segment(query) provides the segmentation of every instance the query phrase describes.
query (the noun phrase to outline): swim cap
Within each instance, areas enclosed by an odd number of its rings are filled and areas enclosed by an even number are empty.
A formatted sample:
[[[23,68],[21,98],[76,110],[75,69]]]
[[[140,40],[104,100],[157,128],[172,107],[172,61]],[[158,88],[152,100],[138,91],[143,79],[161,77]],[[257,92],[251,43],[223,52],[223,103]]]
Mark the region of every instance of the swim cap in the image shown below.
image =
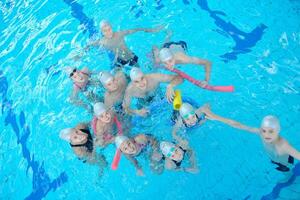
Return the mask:
[[[61,130],[59,135],[61,139],[65,140],[69,142],[70,142],[70,137],[73,130],[73,128],[68,128]]]
[[[129,138],[125,136],[121,136],[123,135],[119,136],[116,136],[115,139],[115,143],[117,148],[120,148],[121,144],[126,141],[130,139]]]
[[[172,156],[174,152],[176,147],[175,144],[168,142],[163,141],[163,142],[160,143],[160,150],[161,150],[163,155],[167,157],[171,157]]]
[[[100,116],[102,114],[107,111],[106,106],[105,107],[104,103],[100,102],[96,102],[98,103],[95,103],[93,107],[94,113],[96,116]]]
[[[193,106],[188,103],[183,103],[180,108],[179,110],[181,118],[182,117],[185,115],[189,114],[194,111],[194,110]]]
[[[270,115],[269,115],[265,117],[264,117],[261,124],[262,129],[263,127],[272,128],[276,130],[278,133],[280,130],[280,124],[278,118],[274,116]]]
[[[71,67],[66,67],[65,70],[65,71],[69,77],[70,75],[73,71],[73,70],[77,68]]]
[[[165,62],[173,58],[173,56],[171,52],[168,48],[162,48],[159,53],[159,59],[163,62]]]
[[[133,67],[130,72],[130,76],[131,80],[135,80],[141,78],[143,75],[144,77],[144,75],[140,68],[134,67]]]
[[[102,29],[104,26],[109,25],[110,27],[110,24],[108,20],[101,20],[100,23],[100,28]]]
[[[103,71],[99,73],[99,77],[100,81],[102,84],[103,85],[105,86],[107,83],[113,79],[113,77],[109,72]]]

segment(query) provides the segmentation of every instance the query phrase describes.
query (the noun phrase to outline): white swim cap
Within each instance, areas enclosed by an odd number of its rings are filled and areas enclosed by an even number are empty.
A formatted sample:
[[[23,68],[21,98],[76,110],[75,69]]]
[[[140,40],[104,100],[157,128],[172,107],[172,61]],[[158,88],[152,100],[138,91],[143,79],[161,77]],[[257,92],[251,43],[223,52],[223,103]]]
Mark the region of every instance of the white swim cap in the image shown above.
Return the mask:
[[[160,149],[163,155],[167,157],[171,157],[172,156],[174,152],[176,147],[175,144],[168,142],[167,142],[164,141],[160,143]]]
[[[163,62],[165,62],[173,58],[173,56],[171,52],[168,48],[162,48],[159,53],[159,59]]]
[[[121,144],[126,141],[130,139],[129,138],[125,136],[121,135],[122,136],[116,136],[115,139],[115,143],[117,148],[120,148]]]
[[[180,108],[179,110],[181,118],[182,117],[185,115],[189,114],[194,111],[194,110],[193,106],[188,103],[183,103]]]
[[[132,81],[133,79],[133,81],[138,79],[142,77],[143,75],[144,77],[144,73],[140,70],[142,69],[135,67],[133,67],[130,72],[130,77]]]
[[[113,80],[113,77],[109,72],[103,71],[99,73],[99,79],[102,84],[103,85],[105,86],[109,81]]]
[[[96,102],[98,103],[95,103],[93,107],[94,113],[96,116],[100,116],[101,115],[105,112],[107,111],[105,104],[101,102]]]
[[[276,130],[278,133],[280,130],[280,124],[278,118],[274,116],[270,115],[269,115],[265,117],[264,117],[261,124],[262,129],[263,127],[272,128]]]
[[[110,24],[108,20],[101,20],[100,23],[100,28],[102,29],[104,26],[109,25],[110,27]]]
[[[66,73],[69,77],[70,75],[73,71],[73,70],[77,68],[71,67],[66,67],[65,70]]]
[[[72,133],[73,129],[74,128],[67,128],[62,130],[61,130],[59,135],[61,139],[65,140],[69,142],[70,142],[70,137]]]

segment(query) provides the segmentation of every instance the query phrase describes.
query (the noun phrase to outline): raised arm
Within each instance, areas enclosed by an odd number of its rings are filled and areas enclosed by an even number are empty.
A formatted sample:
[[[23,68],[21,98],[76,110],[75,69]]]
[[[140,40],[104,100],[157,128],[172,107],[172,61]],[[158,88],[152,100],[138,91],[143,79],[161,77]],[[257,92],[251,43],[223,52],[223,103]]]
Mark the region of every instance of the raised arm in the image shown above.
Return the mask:
[[[211,70],[211,62],[207,60],[198,58],[196,57],[191,57],[184,54],[180,54],[180,61],[183,63],[187,63],[199,65],[204,66],[205,72],[205,81],[208,82],[209,82],[210,78]]]
[[[84,108],[89,112],[91,111],[88,104],[84,103],[83,101],[79,99],[79,90],[75,88],[72,91],[72,92],[69,99],[70,103],[74,104],[74,105],[83,107]]]
[[[180,145],[184,143],[184,139],[177,135],[177,133],[180,129],[182,125],[182,121],[179,119],[177,119],[175,125],[173,127],[172,132],[172,136],[180,146],[182,146]]]
[[[120,32],[125,36],[126,35],[132,34],[137,32],[141,32],[141,31],[149,33],[153,33],[161,31],[163,28],[163,26],[157,26],[159,27],[151,28],[139,28],[131,29],[123,31]]]
[[[224,123],[235,128],[247,131],[253,133],[259,133],[259,129],[257,128],[250,127],[243,124],[239,122],[235,121],[231,119],[225,118],[221,116],[215,114],[211,112],[210,108],[208,107],[204,107],[206,108],[200,108],[201,110],[201,112],[205,113],[207,119],[219,121]],[[199,110],[195,111],[198,112],[199,112]]]
[[[102,40],[101,39],[97,39],[99,40],[95,40],[90,42],[86,45],[87,46],[82,49],[85,51],[89,51],[91,47],[100,46],[104,45],[102,44]]]
[[[195,153],[192,149],[191,150],[190,148],[186,150],[189,158],[189,166],[185,168],[184,167],[184,171],[191,173],[197,173],[199,170],[197,164]]]
[[[191,63],[204,66],[205,70],[205,81],[208,82],[209,82],[210,78],[211,70],[211,65],[212,65],[210,61],[203,59],[202,59],[195,57],[191,57]]]
[[[169,82],[169,84],[167,86],[166,96],[168,101],[171,102],[175,94],[174,93],[174,87],[182,83],[183,81],[183,79],[179,76],[175,75],[161,74],[152,74],[153,80],[155,80],[159,82]]]
[[[142,168],[139,164],[137,160],[133,157],[125,154],[126,158],[133,164],[137,171],[137,175],[142,176],[144,175]]]
[[[148,110],[144,108],[140,109],[141,110],[136,109],[132,109],[130,108],[131,104],[131,100],[132,96],[131,91],[131,86],[129,85],[126,90],[125,93],[123,101],[123,106],[124,110],[127,114],[134,115],[146,116],[149,111],[150,110]]]
[[[173,34],[171,30],[166,30],[166,36],[165,37],[163,45],[164,44],[168,42],[170,42],[172,35]]]

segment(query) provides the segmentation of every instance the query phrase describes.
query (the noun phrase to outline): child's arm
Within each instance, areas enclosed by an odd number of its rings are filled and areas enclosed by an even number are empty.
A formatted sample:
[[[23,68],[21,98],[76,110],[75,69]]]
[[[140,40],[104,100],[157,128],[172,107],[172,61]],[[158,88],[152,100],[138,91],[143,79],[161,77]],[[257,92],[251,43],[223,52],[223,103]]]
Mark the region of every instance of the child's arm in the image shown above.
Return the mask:
[[[172,136],[174,139],[178,144],[180,146],[185,149],[188,148],[189,144],[188,141],[177,135],[177,133],[182,126],[182,122],[179,118],[176,122],[176,123],[173,128],[172,132]]]
[[[169,82],[168,86],[167,84],[166,96],[168,101],[171,102],[175,94],[174,91],[174,87],[175,87],[183,82],[183,80],[180,76],[176,75],[172,75],[156,73],[150,75],[153,81],[154,80],[155,80],[159,82],[167,83]]]
[[[190,167],[185,168],[184,171],[186,171],[192,173],[197,173],[199,171],[196,160],[195,153],[192,149],[188,148],[190,149],[187,149],[187,153],[189,156],[189,161]]]
[[[151,33],[155,33],[160,31],[165,27],[163,26],[157,26],[159,27],[151,28],[138,28],[122,31],[118,32],[124,35],[124,36],[127,35],[142,31],[144,32]]]
[[[298,151],[287,142],[286,141],[285,148],[286,153],[298,160],[300,160],[300,152]]]
[[[203,59],[199,59],[201,58],[187,56],[187,55],[182,53],[181,55],[180,53],[180,59],[182,63],[188,63],[204,66],[205,72],[205,81],[208,82],[209,82],[210,78],[211,69],[211,65],[212,65],[210,61]]]
[[[87,44],[86,47],[83,48],[84,51],[89,51],[90,47],[93,46],[93,47],[96,46],[101,46],[102,45],[102,41],[100,38],[99,40],[95,40]]]
[[[243,124],[239,122],[235,121],[231,119],[225,118],[221,116],[215,114],[210,110],[209,106],[205,106],[200,108],[201,112],[203,112],[206,116],[207,119],[219,121],[224,123],[235,128],[247,131],[253,133],[259,133],[259,129],[257,128],[250,127]],[[199,112],[199,108],[198,110],[195,112]]]
[[[126,158],[133,164],[137,171],[137,175],[142,176],[144,175],[142,168],[139,164],[137,160],[133,157],[125,154]]]
[[[144,108],[138,110],[136,109],[132,109],[130,108],[131,102],[131,98],[132,98],[131,96],[130,87],[129,85],[127,89],[126,89],[123,101],[123,107],[126,113],[131,115],[135,114],[136,115],[143,116],[143,117],[147,115],[149,112],[150,111]]]

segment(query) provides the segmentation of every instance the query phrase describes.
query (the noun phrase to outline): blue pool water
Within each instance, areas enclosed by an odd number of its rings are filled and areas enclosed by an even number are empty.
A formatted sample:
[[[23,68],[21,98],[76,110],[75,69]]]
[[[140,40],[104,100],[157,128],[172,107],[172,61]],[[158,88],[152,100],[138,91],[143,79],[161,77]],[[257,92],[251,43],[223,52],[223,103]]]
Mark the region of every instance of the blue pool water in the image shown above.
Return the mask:
[[[189,137],[192,147],[196,152],[200,170],[199,175],[167,172],[159,176],[151,173],[144,162],[146,177],[136,177],[134,169],[126,159],[122,159],[118,171],[106,169],[103,176],[99,178],[97,167],[87,165],[76,159],[67,143],[61,140],[58,136],[60,130],[82,121],[87,121],[92,118],[81,109],[70,105],[67,101],[71,88],[71,83],[62,70],[66,65],[85,66],[95,70],[110,69],[109,55],[103,51],[93,50],[79,61],[70,59],[91,39],[99,37],[98,23],[103,19],[110,20],[115,30],[153,26],[165,23],[174,32],[173,40],[184,40],[188,43],[189,53],[213,61],[211,82],[217,85],[235,85],[235,93],[220,93],[202,90],[185,82],[180,86],[183,96],[193,98],[199,105],[209,102],[215,113],[232,118],[253,126],[258,126],[263,116],[273,114],[279,117],[282,127],[282,136],[300,151],[300,63],[300,2],[296,0],[234,1],[179,0],[175,1],[160,0],[128,1],[73,1],[69,0],[53,1],[21,1],[5,0],[0,2],[1,13],[0,18],[0,100],[1,104],[0,165],[0,199],[90,199],[94,198],[107,199],[237,199],[300,199],[300,165],[297,161],[289,177],[275,170],[264,152],[259,137],[229,127],[216,122],[209,122],[198,129],[193,130]],[[163,103],[150,117],[134,127],[133,133],[140,131],[150,133],[167,140],[171,138],[171,129],[169,119],[171,107]],[[152,34],[138,33],[126,38],[130,48],[139,55],[141,65],[145,70],[150,64],[147,54],[153,44],[160,44],[164,37],[164,33]],[[202,69],[186,67],[186,72],[204,77]],[[104,151],[108,160],[112,160],[115,147],[110,147]]]

